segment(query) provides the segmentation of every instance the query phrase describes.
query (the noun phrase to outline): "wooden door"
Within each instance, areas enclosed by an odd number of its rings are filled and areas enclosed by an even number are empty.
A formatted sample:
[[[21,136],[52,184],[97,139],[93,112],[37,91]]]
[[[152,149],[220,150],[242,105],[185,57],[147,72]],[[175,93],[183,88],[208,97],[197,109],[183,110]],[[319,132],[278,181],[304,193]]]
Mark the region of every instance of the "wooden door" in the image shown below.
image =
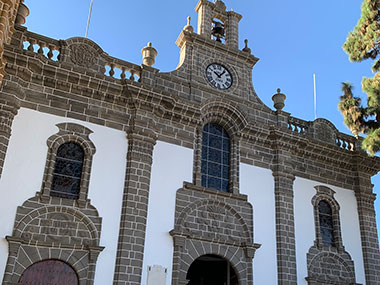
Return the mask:
[[[75,271],[71,266],[64,262],[57,260],[45,260],[33,264],[26,269],[20,278],[19,283],[24,284],[52,285],[79,285],[78,277]]]

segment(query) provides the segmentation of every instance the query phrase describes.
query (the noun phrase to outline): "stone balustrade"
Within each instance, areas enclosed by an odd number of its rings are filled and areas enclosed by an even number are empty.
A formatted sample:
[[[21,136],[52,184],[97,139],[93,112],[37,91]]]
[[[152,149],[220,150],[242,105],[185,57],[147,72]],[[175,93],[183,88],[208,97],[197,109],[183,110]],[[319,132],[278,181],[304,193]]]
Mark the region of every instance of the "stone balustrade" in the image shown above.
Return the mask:
[[[126,61],[109,56],[108,55],[105,67],[106,70],[105,75],[108,76],[118,79],[125,80],[123,79],[128,79],[132,81],[140,81],[141,73],[141,67],[139,66]]]
[[[351,151],[355,151],[356,149],[356,139],[353,137],[342,133],[338,133],[337,136],[336,141],[336,145],[341,148],[347,150]]]
[[[328,143],[333,144],[344,150],[353,151],[357,150],[356,146],[358,141],[353,137],[349,135],[339,132],[331,123],[324,119],[318,119],[314,121],[310,122],[306,121],[293,117],[289,117],[288,122],[288,129],[294,132],[302,135],[306,135],[318,140],[324,141]]]
[[[30,52],[38,54],[50,60],[57,61],[63,61],[63,57],[64,51],[66,47],[66,41],[60,41],[37,34],[24,30],[22,34],[22,48]],[[127,79],[133,81],[140,81],[141,73],[141,66],[110,56],[104,52],[101,56],[103,58],[105,74],[107,76],[122,80]]]
[[[301,134],[308,134],[309,130],[309,122],[293,117],[289,117],[288,124],[288,129],[294,132]]]
[[[44,36],[27,31],[23,34],[22,41],[23,49],[27,50],[31,52],[39,54],[51,60],[56,61],[60,61],[61,57],[61,49],[62,49],[60,41],[55,40]]]

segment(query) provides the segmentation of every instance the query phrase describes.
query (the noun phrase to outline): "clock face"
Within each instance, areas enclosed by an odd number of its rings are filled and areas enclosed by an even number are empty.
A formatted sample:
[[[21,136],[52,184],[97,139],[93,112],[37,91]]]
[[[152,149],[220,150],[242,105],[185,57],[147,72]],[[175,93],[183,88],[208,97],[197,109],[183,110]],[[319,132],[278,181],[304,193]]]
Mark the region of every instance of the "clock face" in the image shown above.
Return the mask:
[[[215,63],[211,63],[213,64],[208,65],[206,69],[206,76],[209,82],[215,87],[221,90],[223,90],[227,89],[231,87],[233,82],[231,73],[227,70],[227,68],[222,65]]]

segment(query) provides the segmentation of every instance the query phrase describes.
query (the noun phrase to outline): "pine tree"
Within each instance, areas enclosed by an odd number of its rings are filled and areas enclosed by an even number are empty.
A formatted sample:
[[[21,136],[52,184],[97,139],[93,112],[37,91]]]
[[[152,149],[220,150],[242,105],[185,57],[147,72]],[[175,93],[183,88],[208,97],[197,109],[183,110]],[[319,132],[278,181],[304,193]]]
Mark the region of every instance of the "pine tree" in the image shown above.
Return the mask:
[[[362,90],[367,93],[367,107],[362,106],[360,98],[352,96],[352,86],[348,83],[342,83],[343,96],[341,96],[338,106],[344,117],[344,123],[356,137],[360,132],[366,135],[362,145],[363,149],[367,150],[370,155],[373,155],[380,150],[380,60],[378,57],[380,50],[380,0],[364,0],[361,7],[361,17],[353,31],[349,33],[346,41],[343,46],[351,61],[359,62],[363,60],[370,59],[375,60],[371,70],[375,73],[374,78],[363,78],[362,85]]]

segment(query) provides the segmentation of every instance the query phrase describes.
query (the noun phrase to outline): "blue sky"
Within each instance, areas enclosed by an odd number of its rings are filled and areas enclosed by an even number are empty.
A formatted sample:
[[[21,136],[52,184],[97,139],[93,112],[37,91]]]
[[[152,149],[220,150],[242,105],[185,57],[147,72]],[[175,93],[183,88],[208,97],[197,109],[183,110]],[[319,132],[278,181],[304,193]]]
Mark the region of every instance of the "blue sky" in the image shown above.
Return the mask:
[[[348,34],[355,26],[360,16],[361,0],[291,0],[287,1],[279,0],[264,1],[260,0],[225,0],[226,7],[243,15],[240,25],[240,48],[244,47],[244,39],[248,39],[253,54],[260,59],[253,70],[253,84],[258,95],[263,102],[272,108],[271,98],[278,87],[287,95],[285,110],[294,116],[306,120],[314,120],[313,89],[313,73],[316,73],[317,89],[317,116],[330,120],[341,132],[349,133],[337,108],[337,104],[341,93],[341,82],[350,81],[354,86],[355,95],[362,97],[366,102],[366,95],[361,92],[361,81],[363,76],[372,77],[371,62],[353,63],[349,62],[348,57],[341,48]],[[186,21],[186,16],[192,16],[192,25],[196,30],[197,16],[194,10],[198,0],[179,1],[175,0],[149,0],[139,1],[117,0],[94,0],[90,27],[88,37],[96,42],[107,54],[141,65],[141,49],[150,41],[158,52],[155,67],[163,71],[170,71],[176,68],[179,58],[179,50],[175,42]],[[66,39],[72,37],[85,35],[90,0],[67,0],[63,1],[53,0],[24,0],[31,12],[26,23],[28,30],[57,39]],[[375,192],[380,194],[380,174],[371,181],[375,184]],[[376,201],[377,214],[380,215],[380,201]]]

